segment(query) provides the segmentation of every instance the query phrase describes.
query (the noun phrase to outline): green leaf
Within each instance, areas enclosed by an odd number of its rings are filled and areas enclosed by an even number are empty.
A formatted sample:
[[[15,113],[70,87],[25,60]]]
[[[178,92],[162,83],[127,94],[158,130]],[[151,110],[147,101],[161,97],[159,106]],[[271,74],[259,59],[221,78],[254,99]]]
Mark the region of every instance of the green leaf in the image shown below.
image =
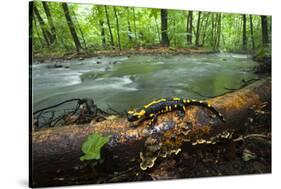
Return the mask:
[[[81,149],[82,151],[85,155],[84,155],[80,157],[80,161],[89,160],[97,159],[95,160],[97,160],[101,158],[100,152],[102,147],[106,144],[107,144],[111,137],[111,136],[104,137],[98,134],[92,133],[94,134],[89,135],[87,139],[84,142]]]

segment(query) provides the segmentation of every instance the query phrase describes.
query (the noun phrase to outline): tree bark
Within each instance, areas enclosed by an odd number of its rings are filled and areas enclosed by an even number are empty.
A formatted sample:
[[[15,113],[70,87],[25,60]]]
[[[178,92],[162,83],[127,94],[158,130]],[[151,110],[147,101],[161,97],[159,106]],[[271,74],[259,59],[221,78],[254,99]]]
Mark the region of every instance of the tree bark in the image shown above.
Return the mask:
[[[261,16],[261,22],[262,34],[262,38],[263,46],[267,46],[269,43],[268,31],[267,18],[266,16]]]
[[[200,23],[201,17],[201,13],[199,10],[198,14],[197,23],[196,38],[195,44],[198,48],[199,45],[199,41],[200,31]]]
[[[157,18],[155,17],[154,16],[154,20],[157,32],[159,43],[161,43],[161,37],[158,24],[157,22]]]
[[[138,38],[137,34],[136,21],[135,10],[133,7],[133,14],[134,26],[135,38],[136,42]]]
[[[131,36],[132,32],[130,20],[130,11],[128,7],[127,9],[127,16],[128,30],[128,38],[131,43],[132,39],[132,34]]]
[[[167,32],[168,28],[168,10],[166,9],[161,9],[161,45],[166,47],[170,46],[169,45],[168,30]]]
[[[70,15],[69,9],[67,4],[66,3],[62,3],[62,7],[64,11],[65,16],[69,29],[75,45],[77,53],[78,52],[80,52],[82,48],[81,44],[78,38],[77,32],[76,32],[74,24]]]
[[[191,11],[188,12],[187,21],[187,30],[186,28],[187,36],[187,44],[190,45],[192,44],[192,29],[193,25],[192,27],[193,16],[193,12]]]
[[[242,46],[245,51],[247,48],[247,43],[246,28],[246,15],[244,15],[246,14],[242,15],[243,25],[242,40]]]
[[[111,120],[107,120],[93,124],[85,125],[76,125],[46,129],[32,133],[31,136],[32,163],[31,174],[31,186],[36,187],[90,183],[96,183],[96,173],[101,174],[109,174],[118,171],[122,171],[140,164],[139,154],[143,148],[145,139],[150,136],[155,135],[160,135],[163,139],[170,133],[174,134],[177,140],[183,139],[187,142],[180,142],[174,145],[180,146],[185,145],[189,145],[201,137],[211,138],[220,134],[228,130],[240,130],[253,112],[253,107],[257,107],[261,105],[265,102],[271,102],[271,78],[264,78],[232,93],[230,93],[207,100],[207,102],[213,105],[216,109],[220,111],[225,118],[226,122],[222,122],[212,117],[210,111],[197,107],[190,107],[186,108],[184,117],[179,119],[176,112],[171,112],[159,115],[159,117],[153,128],[147,126],[149,120],[141,123],[136,127],[131,127],[129,122],[124,118],[119,118]],[[79,157],[82,155],[81,146],[86,137],[92,133],[98,133],[105,136],[112,135],[111,141],[102,148],[102,153],[103,163],[97,168],[93,168],[93,164],[79,161]],[[181,129],[186,127],[187,122],[190,125],[188,134],[182,134]]]
[[[253,30],[253,26],[252,15],[248,16],[250,17],[250,28],[251,36],[252,48],[254,51],[255,47],[254,34]]]
[[[47,2],[42,1],[42,4],[44,9],[49,23],[50,23],[51,31],[51,43],[54,43],[56,39],[56,31],[53,21],[51,13],[48,5]]]
[[[109,16],[107,7],[105,4],[104,6],[106,17],[107,23],[110,35],[111,48],[114,49],[115,49],[113,37],[112,30],[111,28]]]
[[[44,47],[44,42],[40,35],[39,28],[38,30],[37,22],[34,16],[33,15],[33,20],[34,22],[32,26],[32,28],[34,28],[36,32],[38,38],[43,49]],[[32,38],[34,41],[34,37],[35,37],[33,32],[31,33],[33,34]]]
[[[113,8],[114,10],[115,18],[116,22],[117,32],[118,46],[119,50],[121,50],[121,46],[120,35],[119,23],[119,19],[115,5]]]
[[[104,24],[103,20],[101,20],[99,21],[101,32],[102,45],[105,50],[106,48],[106,38],[105,33]]]
[[[221,29],[221,25],[222,27],[221,20],[221,13],[218,13],[217,18],[217,29],[216,34],[217,38],[216,36],[216,41],[215,50],[218,50],[220,46],[221,32],[222,34]]]
[[[84,33],[81,28],[78,20],[76,14],[74,10],[72,10],[72,13],[74,17],[76,23],[79,31],[81,35],[84,45],[84,48],[87,49],[87,45],[84,35]]]
[[[206,17],[207,17],[205,21],[204,29],[202,39],[202,46],[204,46],[205,42],[206,33],[209,22],[209,13],[206,13]]]
[[[33,10],[35,14],[35,16],[39,22],[40,27],[44,38],[47,45],[49,47],[51,43],[50,42],[51,35],[47,29],[47,27],[39,12],[39,11],[35,5],[34,3]]]

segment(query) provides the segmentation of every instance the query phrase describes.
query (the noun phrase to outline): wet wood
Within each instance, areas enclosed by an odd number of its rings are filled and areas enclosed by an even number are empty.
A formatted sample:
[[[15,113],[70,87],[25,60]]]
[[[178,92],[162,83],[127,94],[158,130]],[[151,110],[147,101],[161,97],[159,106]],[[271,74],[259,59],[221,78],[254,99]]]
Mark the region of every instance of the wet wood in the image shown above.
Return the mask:
[[[187,123],[192,125],[192,128],[187,136],[189,143],[196,142],[196,140],[208,137],[216,136],[226,130],[236,130],[245,127],[244,123],[248,118],[253,108],[258,106],[265,102],[271,102],[271,78],[266,78],[255,82],[237,91],[207,100],[212,105],[223,114],[226,119],[225,123],[213,117],[211,112],[205,109],[196,107],[187,107],[185,116],[181,119],[174,111],[166,114],[160,115],[156,124],[155,129],[147,126],[147,121],[140,123],[137,127],[133,127],[125,118],[117,118],[104,121],[97,123],[93,123],[86,125],[74,125],[57,128],[46,129],[31,133],[32,166],[31,173],[31,187],[93,183],[97,183],[96,178],[100,175],[104,175],[127,170],[140,164],[140,153],[144,147],[144,143],[148,136],[162,133],[161,136],[165,137],[174,133],[182,133],[178,129],[182,125]],[[110,142],[103,148],[102,153],[103,160],[98,163],[90,162],[81,162],[78,158],[82,155],[81,146],[86,137],[92,133],[99,133],[106,136],[112,135]],[[179,140],[175,145],[181,146],[184,140]]]

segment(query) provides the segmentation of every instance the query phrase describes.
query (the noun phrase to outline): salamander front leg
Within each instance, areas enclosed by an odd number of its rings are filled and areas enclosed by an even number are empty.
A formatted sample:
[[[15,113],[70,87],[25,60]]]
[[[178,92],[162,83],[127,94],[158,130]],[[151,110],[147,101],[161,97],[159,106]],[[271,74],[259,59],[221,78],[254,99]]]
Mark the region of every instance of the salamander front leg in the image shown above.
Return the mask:
[[[178,109],[179,110],[177,114],[178,114],[179,117],[183,118],[185,115],[185,108],[184,104],[178,104],[177,110]]]
[[[156,113],[150,116],[152,116],[151,122],[150,120],[149,126],[153,126],[156,122],[157,121],[158,113]]]

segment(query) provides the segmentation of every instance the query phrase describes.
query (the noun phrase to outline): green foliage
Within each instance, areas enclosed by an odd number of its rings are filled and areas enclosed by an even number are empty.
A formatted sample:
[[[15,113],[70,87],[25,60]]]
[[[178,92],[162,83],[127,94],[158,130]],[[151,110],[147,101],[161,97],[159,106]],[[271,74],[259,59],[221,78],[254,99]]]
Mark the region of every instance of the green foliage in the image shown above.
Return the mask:
[[[84,155],[80,157],[80,161],[89,160],[97,160],[101,158],[100,152],[102,147],[106,144],[107,144],[111,137],[111,136],[104,137],[98,134],[94,134],[96,133],[89,135],[85,142],[82,144],[82,148],[81,149],[84,154]]]
[[[128,49],[141,46],[146,48],[146,44],[156,45],[160,43],[161,39],[161,20],[160,9],[121,7],[116,7],[119,23],[119,32],[122,49]],[[202,12],[200,22],[199,45],[210,49],[230,51],[241,51],[242,47],[242,21],[241,14],[215,13]],[[110,36],[105,10],[103,5],[80,4],[68,3],[69,10],[80,42],[83,48],[90,52],[98,50],[104,50],[111,49]],[[75,52],[75,46],[67,24],[63,10],[60,2],[48,2],[49,7],[56,33],[56,40],[52,45],[48,46],[45,40],[41,25],[35,16],[32,21],[33,47],[35,54],[62,54],[70,52]],[[197,26],[198,12],[193,11],[192,28],[192,33],[187,33],[187,21],[188,11],[182,10],[168,10],[168,35],[170,42],[170,46],[174,48],[186,48],[194,46],[195,36]],[[255,50],[263,47],[261,29],[261,20],[259,15],[252,15],[253,27],[253,37],[255,44]],[[107,6],[114,44],[117,45],[117,26],[115,20],[115,15],[112,6]],[[51,26],[41,2],[34,2],[45,24],[44,29],[50,32]],[[251,42],[252,42],[249,15],[246,16],[247,49],[252,49]],[[268,16],[268,26],[269,38],[271,38],[271,20]],[[190,46],[187,42],[187,35],[191,35],[193,43]],[[105,33],[105,46],[103,46],[102,39],[102,28]],[[103,25],[99,24],[102,20]]]
[[[271,57],[271,48],[269,47],[262,47],[258,49],[256,53],[256,56],[260,58],[265,57]]]

